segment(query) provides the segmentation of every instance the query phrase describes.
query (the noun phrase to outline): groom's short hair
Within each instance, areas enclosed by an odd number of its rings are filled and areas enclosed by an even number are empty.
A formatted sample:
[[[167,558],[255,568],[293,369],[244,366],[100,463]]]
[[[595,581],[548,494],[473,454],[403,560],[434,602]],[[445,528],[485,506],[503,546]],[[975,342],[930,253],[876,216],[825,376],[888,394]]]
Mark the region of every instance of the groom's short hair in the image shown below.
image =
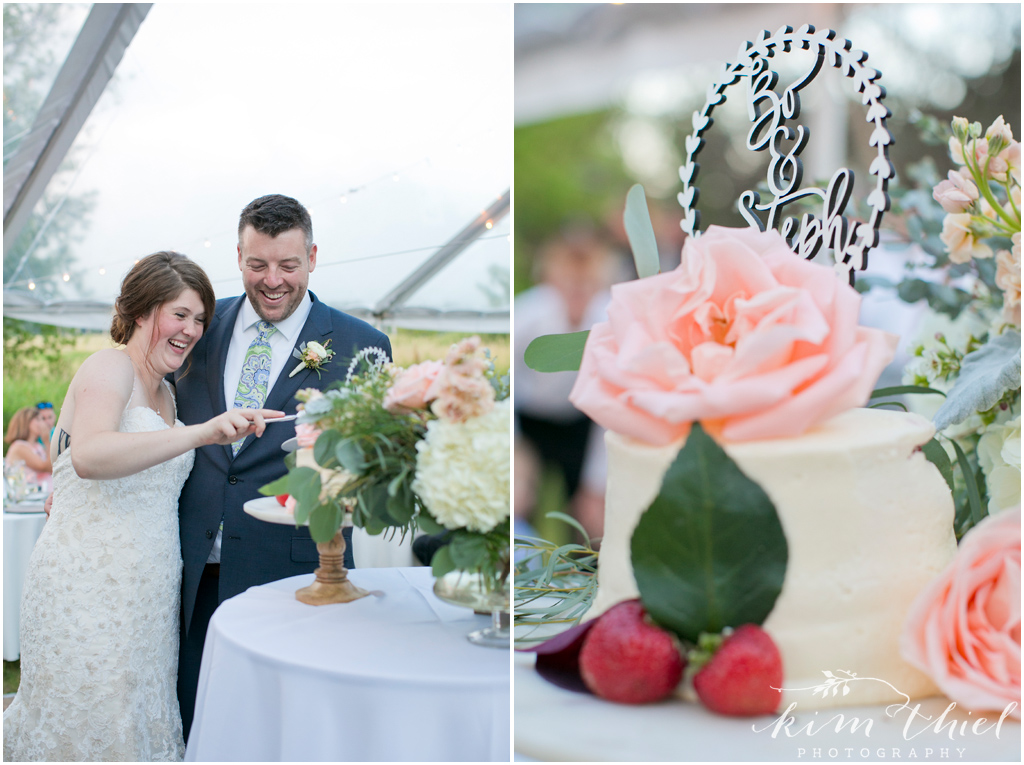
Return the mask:
[[[311,217],[305,207],[295,199],[279,194],[264,195],[252,201],[241,212],[238,229],[239,244],[241,242],[242,234],[247,226],[251,226],[258,232],[273,238],[286,231],[296,228],[303,230],[307,255],[313,246]]]

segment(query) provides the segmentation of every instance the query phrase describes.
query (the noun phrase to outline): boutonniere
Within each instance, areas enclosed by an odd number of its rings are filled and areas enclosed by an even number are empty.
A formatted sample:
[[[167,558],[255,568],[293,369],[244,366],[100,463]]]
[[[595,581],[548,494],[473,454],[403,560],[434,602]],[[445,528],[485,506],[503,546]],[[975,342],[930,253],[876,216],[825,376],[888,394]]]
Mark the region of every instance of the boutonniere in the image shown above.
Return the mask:
[[[328,348],[332,340],[327,340],[323,345],[314,341],[300,344],[299,348],[293,350],[293,356],[301,361],[290,374],[289,377],[293,377],[303,369],[310,369],[317,372],[319,379],[322,367],[329,362],[336,353]]]

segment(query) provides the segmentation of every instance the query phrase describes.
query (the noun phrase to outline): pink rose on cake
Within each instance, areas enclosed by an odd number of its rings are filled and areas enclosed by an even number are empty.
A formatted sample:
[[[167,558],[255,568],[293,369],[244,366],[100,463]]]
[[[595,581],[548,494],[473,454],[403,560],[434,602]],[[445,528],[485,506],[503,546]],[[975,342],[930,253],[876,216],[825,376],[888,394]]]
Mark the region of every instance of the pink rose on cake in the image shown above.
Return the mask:
[[[680,266],[673,271],[613,286],[608,321],[594,326],[588,338],[578,378],[570,397],[574,405],[604,427],[653,445],[666,445],[687,435],[693,421],[731,441],[794,436],[839,413],[866,403],[879,374],[895,354],[896,336],[857,324],[861,296],[829,268],[797,257],[779,233],[711,226],[703,236],[686,241]]]
[[[917,598],[909,611],[901,643],[901,654],[911,664],[924,671],[949,698],[970,710],[1002,711],[1013,702],[1017,705],[1010,715],[1020,719],[1021,684],[1021,515],[1019,507],[985,518],[965,535],[951,564]]]
[[[322,431],[310,423],[297,423],[295,427],[296,433],[296,438],[298,447],[303,448],[313,447]]]
[[[435,382],[445,366],[439,361],[426,361],[401,370],[388,390],[383,401],[384,408],[391,412],[424,409],[437,395]]]

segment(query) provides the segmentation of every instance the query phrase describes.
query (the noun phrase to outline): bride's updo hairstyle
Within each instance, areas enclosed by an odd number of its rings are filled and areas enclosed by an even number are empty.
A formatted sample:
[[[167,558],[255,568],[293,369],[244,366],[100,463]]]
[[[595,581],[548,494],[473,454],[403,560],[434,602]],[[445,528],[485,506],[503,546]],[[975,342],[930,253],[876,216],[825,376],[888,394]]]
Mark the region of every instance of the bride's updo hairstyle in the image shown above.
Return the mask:
[[[204,332],[208,329],[214,315],[216,301],[214,291],[208,277],[200,266],[182,254],[170,251],[161,251],[143,258],[129,271],[122,282],[120,294],[115,302],[115,310],[111,328],[111,339],[118,344],[126,344],[136,328],[136,320],[147,316],[152,310],[176,298],[187,288],[193,289],[199,296],[203,304],[205,313]]]

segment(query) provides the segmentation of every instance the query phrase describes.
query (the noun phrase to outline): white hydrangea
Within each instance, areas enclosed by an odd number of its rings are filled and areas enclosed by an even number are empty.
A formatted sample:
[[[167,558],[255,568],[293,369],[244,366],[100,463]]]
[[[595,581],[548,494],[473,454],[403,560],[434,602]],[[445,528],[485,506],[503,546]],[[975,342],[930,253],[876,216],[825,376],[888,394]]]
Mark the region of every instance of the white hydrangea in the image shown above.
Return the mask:
[[[418,452],[416,474],[412,487],[438,522],[448,529],[465,529],[483,533],[489,532],[510,516],[510,417],[509,400],[498,402],[489,413],[458,423],[439,419],[429,422],[426,435],[417,445]]]
[[[978,443],[977,450],[979,464],[985,474],[989,497],[989,512],[993,513],[1019,505],[1021,501],[1021,418],[1019,413],[1015,418],[1003,423],[994,423],[987,428]]]

